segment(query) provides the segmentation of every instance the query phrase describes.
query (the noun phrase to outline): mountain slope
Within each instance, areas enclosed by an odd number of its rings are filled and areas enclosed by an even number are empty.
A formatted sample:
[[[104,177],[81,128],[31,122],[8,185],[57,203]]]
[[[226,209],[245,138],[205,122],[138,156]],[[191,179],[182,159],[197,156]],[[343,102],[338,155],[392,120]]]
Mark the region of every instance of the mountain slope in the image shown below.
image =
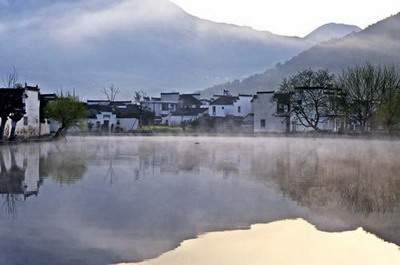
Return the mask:
[[[306,36],[305,39],[316,43],[320,43],[334,39],[339,38],[341,38],[351,33],[358,32],[362,30],[362,29],[356,26],[350,25],[333,23],[329,23],[322,26],[318,28]]]
[[[104,87],[112,83],[124,90],[124,96],[131,96],[133,89],[141,89],[153,94],[162,90],[177,90],[190,91],[262,70],[295,55],[314,44],[310,41],[293,37],[285,37],[266,32],[257,31],[250,28],[212,22],[193,17],[174,4],[166,0],[118,0],[114,1],[98,0],[51,1],[47,0],[30,1],[14,0],[0,0],[0,38],[9,40],[0,44],[0,72],[5,73],[13,66],[17,67],[20,76],[26,80],[39,83],[49,91],[76,88],[82,96],[94,96]]]
[[[197,18],[186,13],[181,8],[166,0],[0,0],[0,38],[8,40],[0,43],[0,75],[5,75],[13,65],[17,68],[22,81],[37,82],[48,91],[75,89],[81,95],[87,97],[97,96],[103,87],[113,84],[121,88],[123,97],[130,97],[134,90],[143,90],[151,94],[169,90],[192,91],[239,77],[244,77],[272,66],[278,62],[286,60],[314,45],[315,41],[311,38],[307,39],[275,35],[269,32],[256,31],[251,28],[213,22]]]
[[[335,39],[315,46],[301,53],[285,63],[276,67],[270,69],[263,73],[254,75],[240,81],[238,80],[220,85],[215,86],[204,91],[205,95],[219,93],[224,89],[229,89],[234,93],[238,93],[242,92],[251,93],[258,91],[275,89],[284,77],[307,68],[320,69],[328,69],[336,73],[340,73],[344,68],[368,62],[376,64],[400,65],[400,13],[379,22],[359,32],[351,34],[341,39]]]

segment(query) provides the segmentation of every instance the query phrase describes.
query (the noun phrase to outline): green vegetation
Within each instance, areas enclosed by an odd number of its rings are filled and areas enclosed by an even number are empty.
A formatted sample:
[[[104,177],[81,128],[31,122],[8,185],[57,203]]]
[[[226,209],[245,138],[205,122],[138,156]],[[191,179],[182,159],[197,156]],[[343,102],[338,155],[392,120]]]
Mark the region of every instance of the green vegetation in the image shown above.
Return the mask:
[[[400,125],[400,75],[395,67],[383,66],[377,66],[370,64],[357,66],[346,69],[340,75],[336,76],[326,70],[313,71],[312,69],[302,71],[282,81],[280,91],[280,95],[284,94],[289,98],[290,106],[289,113],[293,114],[302,125],[308,128],[312,128],[316,131],[321,131],[319,126],[325,119],[339,120],[344,126],[344,130],[367,132],[378,128],[387,130],[390,133]]]
[[[167,133],[176,134],[184,132],[182,131],[184,130],[180,127],[159,126],[158,126],[153,125],[149,126],[144,126],[138,130],[136,131],[139,133],[151,132],[152,133]]]
[[[60,123],[60,127],[56,133],[55,137],[63,136],[66,131],[70,128],[78,125],[79,121],[87,117],[87,111],[85,105],[77,100],[76,98],[69,96],[62,96],[55,100],[51,102],[46,106],[45,111],[46,118],[50,118],[55,120]]]

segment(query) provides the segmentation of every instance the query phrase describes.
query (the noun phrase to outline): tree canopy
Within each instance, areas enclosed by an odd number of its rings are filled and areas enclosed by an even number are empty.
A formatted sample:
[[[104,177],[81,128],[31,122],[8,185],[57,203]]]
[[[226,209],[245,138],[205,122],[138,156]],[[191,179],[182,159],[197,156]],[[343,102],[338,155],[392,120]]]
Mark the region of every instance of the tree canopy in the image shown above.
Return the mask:
[[[65,131],[70,127],[78,125],[79,121],[87,117],[87,111],[85,105],[77,100],[76,98],[69,96],[61,96],[55,100],[48,103],[45,109],[45,114],[47,118],[53,119],[60,123],[60,127],[56,133],[56,137],[62,136]]]

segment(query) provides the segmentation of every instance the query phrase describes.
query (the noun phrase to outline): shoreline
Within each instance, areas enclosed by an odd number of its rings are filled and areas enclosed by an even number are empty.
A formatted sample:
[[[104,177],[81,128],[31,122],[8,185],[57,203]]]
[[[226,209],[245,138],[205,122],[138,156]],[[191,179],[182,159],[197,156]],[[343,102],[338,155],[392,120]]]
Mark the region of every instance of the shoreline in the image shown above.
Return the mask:
[[[298,139],[296,138],[317,139],[343,139],[366,140],[375,140],[396,141],[400,141],[400,135],[374,134],[342,134],[300,133],[291,134],[273,133],[199,133],[195,132],[179,133],[150,132],[133,132],[131,133],[78,133],[68,134],[67,137],[227,137],[238,138],[242,137],[249,138],[291,138]]]
[[[0,141],[0,146],[12,145],[25,144],[33,143],[48,142],[58,141],[60,139],[57,139],[50,135],[50,136],[35,137],[29,138],[23,138],[17,139],[13,141],[4,140]]]

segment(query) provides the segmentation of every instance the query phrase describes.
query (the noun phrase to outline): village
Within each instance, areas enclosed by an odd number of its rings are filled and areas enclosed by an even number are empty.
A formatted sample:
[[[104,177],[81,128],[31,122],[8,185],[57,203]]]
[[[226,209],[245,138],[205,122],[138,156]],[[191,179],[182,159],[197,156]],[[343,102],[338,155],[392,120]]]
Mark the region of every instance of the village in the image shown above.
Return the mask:
[[[0,89],[0,139],[12,141],[19,139],[35,139],[43,137],[64,136],[67,132],[71,134],[90,134],[95,135],[149,133],[176,133],[233,134],[262,135],[267,134],[359,134],[382,133],[391,135],[397,132],[400,124],[400,95],[398,91],[400,80],[394,68],[366,65],[350,69],[338,78],[343,83],[338,83],[334,75],[324,70],[304,70],[284,80],[277,89],[267,89],[251,94],[233,94],[229,89],[225,89],[219,94],[207,97],[199,93],[162,92],[159,97],[151,97],[140,91],[135,91],[132,100],[118,101],[119,88],[112,86],[103,89],[103,96],[107,99],[93,99],[81,100],[75,93],[43,94],[38,85],[20,84],[16,83],[9,87]],[[376,81],[367,83],[370,79]],[[371,85],[357,85],[365,83]]]
[[[196,128],[201,132],[232,133],[279,133],[304,132],[312,130],[300,122],[289,110],[291,106],[279,94],[272,91],[259,92],[255,95],[230,95],[229,90],[220,95],[215,95],[209,99],[202,98],[200,94],[180,94],[179,92],[161,93],[160,97],[143,97],[140,102],[129,101],[91,100],[84,101],[87,111],[87,117],[79,123],[84,126],[70,129],[75,132],[90,133],[132,133],[147,125],[154,125],[167,127],[188,128]],[[39,86],[25,86],[17,88],[8,88],[0,89],[0,97],[2,101],[10,100],[1,104],[8,105],[10,109],[14,108],[11,101],[15,102],[18,97],[22,103],[22,109],[15,108],[5,120],[3,134],[5,138],[15,137],[32,138],[51,135],[57,131],[59,123],[55,120],[45,118],[44,109],[48,103],[58,98],[57,94],[41,94]],[[339,132],[343,125],[343,121],[339,115],[332,115],[323,119],[323,131]]]

